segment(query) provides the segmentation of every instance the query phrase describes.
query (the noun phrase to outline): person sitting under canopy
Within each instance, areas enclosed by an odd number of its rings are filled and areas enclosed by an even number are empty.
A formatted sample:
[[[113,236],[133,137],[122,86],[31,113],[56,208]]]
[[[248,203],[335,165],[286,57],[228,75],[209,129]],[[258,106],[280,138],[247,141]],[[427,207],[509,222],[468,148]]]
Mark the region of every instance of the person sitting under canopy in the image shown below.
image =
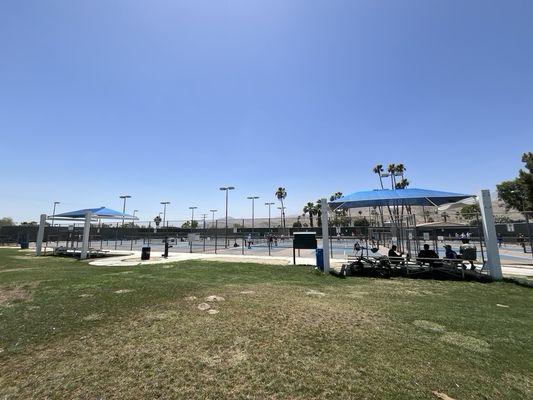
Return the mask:
[[[403,253],[396,253],[397,247],[396,245],[392,245],[388,253],[388,256],[391,262],[391,264],[399,264],[403,262],[404,260],[402,256]]]
[[[418,254],[417,258],[423,263],[427,263],[431,266],[434,262],[431,260],[433,259],[438,259],[439,257],[437,253],[433,250],[431,250],[429,244],[424,244],[423,248]]]

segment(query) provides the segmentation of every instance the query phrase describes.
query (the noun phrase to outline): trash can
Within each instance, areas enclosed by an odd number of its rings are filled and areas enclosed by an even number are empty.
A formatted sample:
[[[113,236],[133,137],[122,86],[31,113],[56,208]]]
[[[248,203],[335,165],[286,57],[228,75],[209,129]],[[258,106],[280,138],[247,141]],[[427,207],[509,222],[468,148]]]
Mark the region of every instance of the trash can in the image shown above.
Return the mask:
[[[317,248],[316,251],[316,266],[317,266],[319,270],[323,271],[324,269],[324,260],[323,249],[321,248]]]
[[[150,258],[150,254],[151,248],[149,247],[142,247],[141,260],[149,260]]]
[[[20,249],[29,249],[29,243],[26,239],[22,239],[19,241],[20,247]]]

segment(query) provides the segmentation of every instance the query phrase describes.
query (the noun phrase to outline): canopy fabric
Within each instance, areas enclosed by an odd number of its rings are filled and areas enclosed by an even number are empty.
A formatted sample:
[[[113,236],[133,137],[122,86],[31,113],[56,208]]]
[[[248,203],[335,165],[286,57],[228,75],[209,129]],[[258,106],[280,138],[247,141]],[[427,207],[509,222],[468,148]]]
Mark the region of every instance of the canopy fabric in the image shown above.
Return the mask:
[[[439,207],[438,211],[446,211],[451,210],[460,209],[468,205],[474,205],[478,204],[478,201],[476,197],[469,197],[471,198],[464,199],[457,202],[446,204]]]
[[[85,218],[85,215],[90,211],[93,217],[99,219],[116,219],[135,220],[139,219],[137,217],[104,207],[97,208],[84,209],[63,213],[54,215],[57,218]]]
[[[447,192],[433,190],[414,188],[406,189],[382,189],[367,191],[356,192],[342,197],[328,203],[333,209],[343,209],[363,207],[388,206],[439,206],[444,204],[456,202],[473,196],[472,195]]]

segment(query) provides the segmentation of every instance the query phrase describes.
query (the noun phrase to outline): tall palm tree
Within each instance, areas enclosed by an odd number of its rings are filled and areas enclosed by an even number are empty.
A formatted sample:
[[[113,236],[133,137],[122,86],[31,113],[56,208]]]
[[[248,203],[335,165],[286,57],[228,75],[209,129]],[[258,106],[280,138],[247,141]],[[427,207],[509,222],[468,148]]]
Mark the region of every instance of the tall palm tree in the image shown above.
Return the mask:
[[[287,227],[286,226],[285,219],[285,213],[284,209],[285,209],[283,200],[286,198],[287,194],[286,189],[283,187],[278,187],[278,188],[275,193],[276,198],[280,201],[281,205],[282,216],[283,228]]]
[[[309,215],[310,225],[311,228],[314,227],[314,216],[316,211],[315,209],[315,205],[313,202],[309,202],[303,207],[303,211],[304,215],[307,214]]]
[[[399,174],[403,179],[406,168],[403,163],[398,163],[400,164],[396,164],[395,168],[395,172]]]
[[[384,188],[384,187],[381,174],[383,171],[383,165],[379,164],[378,164],[373,168],[373,172],[378,175],[380,181],[380,185],[383,190]]]
[[[387,168],[387,172],[390,174],[391,182],[391,188],[394,189],[395,187],[395,176],[394,174],[396,170],[396,166],[394,163],[390,163]]]
[[[343,193],[341,192],[336,192],[331,196],[330,197],[330,201],[333,201],[338,199],[342,197]]]
[[[316,201],[314,208],[314,213],[317,217],[317,223],[318,227],[320,227],[322,226],[322,222],[321,217],[322,216],[321,205],[320,199]]]

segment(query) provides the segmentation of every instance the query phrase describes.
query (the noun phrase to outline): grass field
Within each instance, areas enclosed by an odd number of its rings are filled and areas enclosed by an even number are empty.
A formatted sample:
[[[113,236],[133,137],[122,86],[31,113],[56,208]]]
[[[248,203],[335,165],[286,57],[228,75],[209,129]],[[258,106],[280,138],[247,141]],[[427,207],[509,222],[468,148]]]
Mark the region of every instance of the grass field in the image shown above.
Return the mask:
[[[402,279],[349,278],[344,280],[317,274],[311,268],[195,261],[142,267],[93,267],[70,259],[38,258],[16,250],[0,248],[0,399],[37,398],[190,398],[391,399],[438,399],[434,391],[459,399],[533,399],[533,289],[510,283],[482,283]],[[219,295],[225,300],[206,302],[205,296]],[[204,303],[210,305],[212,311],[197,308]]]

